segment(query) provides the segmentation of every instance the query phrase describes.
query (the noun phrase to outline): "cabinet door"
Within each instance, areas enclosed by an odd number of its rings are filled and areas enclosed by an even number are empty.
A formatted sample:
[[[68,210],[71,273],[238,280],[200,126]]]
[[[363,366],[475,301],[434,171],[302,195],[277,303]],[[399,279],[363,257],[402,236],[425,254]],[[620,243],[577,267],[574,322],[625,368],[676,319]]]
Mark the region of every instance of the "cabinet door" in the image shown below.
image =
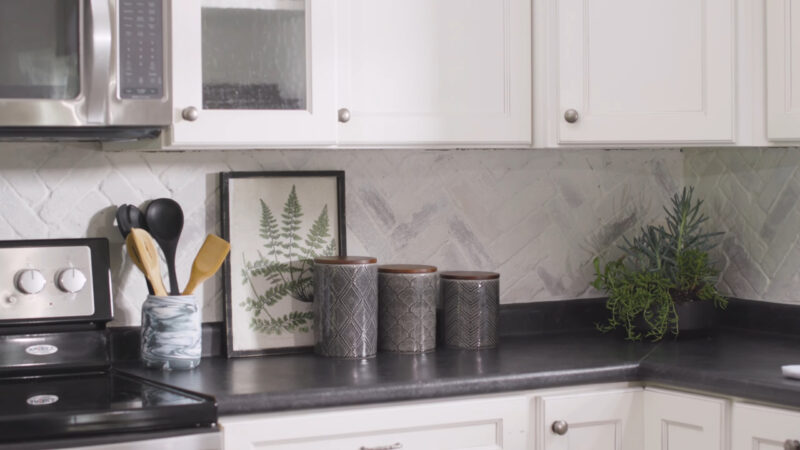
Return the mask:
[[[634,388],[596,393],[582,393],[546,396],[539,398],[540,423],[536,430],[542,450],[642,450],[642,427],[643,405],[641,388]],[[561,435],[553,425],[557,422],[566,422],[566,431]]]
[[[379,406],[342,408],[301,412],[222,417],[220,421],[226,449],[328,450],[381,449],[425,450],[442,449],[455,450],[459,449],[482,450],[523,449],[527,447],[528,402],[526,396],[498,396],[458,400],[419,402],[408,404],[391,404]]]
[[[734,110],[734,0],[607,0],[601,1],[557,0],[558,28],[555,44],[558,49],[558,110],[549,112],[558,123],[558,143],[619,143],[732,142]]]
[[[371,146],[390,145],[455,144],[529,144],[531,140],[531,0],[340,0],[338,8],[338,107],[349,110],[350,120],[339,125],[339,143]]]
[[[767,134],[769,140],[800,140],[800,0],[766,0],[766,46]]]
[[[327,0],[177,0],[172,3],[173,78],[174,113],[170,144],[178,146],[251,145],[289,146],[308,144],[334,144],[336,131],[334,64],[334,2]]]
[[[791,411],[754,405],[736,403],[733,408],[732,450],[782,450],[786,448],[797,448],[790,445],[795,441],[800,441],[800,412]],[[784,448],[787,441],[791,444]]]
[[[645,449],[650,450],[725,450],[726,415],[727,401],[720,399],[648,388],[644,392],[645,424],[644,432],[645,440]]]

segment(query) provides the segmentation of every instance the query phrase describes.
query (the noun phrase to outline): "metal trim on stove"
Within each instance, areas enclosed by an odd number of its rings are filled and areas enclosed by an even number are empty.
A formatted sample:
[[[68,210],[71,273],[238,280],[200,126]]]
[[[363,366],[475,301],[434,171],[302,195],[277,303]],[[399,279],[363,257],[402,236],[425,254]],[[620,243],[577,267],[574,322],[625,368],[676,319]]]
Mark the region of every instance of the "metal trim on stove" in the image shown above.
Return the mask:
[[[9,240],[0,241],[0,249],[8,248],[64,247],[81,246],[88,247],[90,251],[94,298],[94,313],[87,316],[10,319],[0,320],[0,334],[19,333],[19,328],[25,327],[25,333],[36,333],[45,329],[49,332],[88,329],[104,329],[106,323],[113,319],[113,311],[111,293],[109,244],[107,238],[80,238],[76,239]]]

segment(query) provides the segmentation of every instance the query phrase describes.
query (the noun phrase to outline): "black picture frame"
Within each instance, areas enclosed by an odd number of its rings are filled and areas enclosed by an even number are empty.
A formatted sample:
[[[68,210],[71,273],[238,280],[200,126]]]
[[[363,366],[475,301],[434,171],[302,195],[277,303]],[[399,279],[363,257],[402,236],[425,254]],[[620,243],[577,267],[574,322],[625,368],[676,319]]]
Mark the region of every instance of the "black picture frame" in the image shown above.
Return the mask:
[[[338,242],[338,256],[347,256],[346,243],[345,197],[345,171],[247,171],[245,172],[220,172],[221,224],[223,238],[231,242],[231,252],[226,259],[223,265],[223,289],[224,303],[226,354],[227,358],[306,352],[313,350],[313,345],[264,348],[241,350],[234,350],[234,337],[233,320],[234,300],[232,296],[232,260],[236,243],[231,241],[231,204],[231,185],[235,180],[244,179],[292,178],[305,179],[310,177],[325,178],[335,178],[337,214],[329,216],[329,220],[335,217],[337,221],[337,229],[336,238]],[[244,218],[234,218],[239,221]],[[279,219],[281,214],[276,214]]]

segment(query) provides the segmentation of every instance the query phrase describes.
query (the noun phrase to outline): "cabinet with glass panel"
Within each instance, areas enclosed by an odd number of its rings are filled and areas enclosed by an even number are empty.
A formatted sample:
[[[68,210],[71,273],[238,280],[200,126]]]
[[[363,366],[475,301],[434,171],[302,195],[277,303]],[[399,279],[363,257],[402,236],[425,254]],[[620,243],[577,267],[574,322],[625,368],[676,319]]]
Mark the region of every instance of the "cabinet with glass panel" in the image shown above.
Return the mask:
[[[174,115],[168,145],[196,147],[211,146],[257,146],[328,145],[336,142],[336,122],[334,96],[334,1],[313,2],[305,0],[176,0],[173,4],[173,21]]]
[[[221,0],[173,0],[173,123],[165,143],[169,147],[210,147],[443,146],[529,145],[531,141],[531,0],[474,0],[467,4],[459,0]]]

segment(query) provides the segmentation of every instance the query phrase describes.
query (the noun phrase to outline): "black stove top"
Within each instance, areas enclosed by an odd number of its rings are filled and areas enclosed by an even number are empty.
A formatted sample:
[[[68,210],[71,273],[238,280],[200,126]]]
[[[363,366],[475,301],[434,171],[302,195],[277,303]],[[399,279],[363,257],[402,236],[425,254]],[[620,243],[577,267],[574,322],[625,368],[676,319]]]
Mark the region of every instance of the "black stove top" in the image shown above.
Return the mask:
[[[167,430],[171,432],[215,430],[216,405],[213,399],[116,372],[110,368],[109,345],[106,323],[113,318],[109,278],[110,260],[107,239],[59,239],[26,241],[0,241],[0,449],[50,441],[116,436],[121,437]]]
[[[12,378],[0,379],[0,441],[5,443],[137,431],[152,431],[183,428],[211,427],[216,421],[216,406],[213,399],[167,387],[129,376],[113,372],[100,373],[84,373],[23,378]]]

